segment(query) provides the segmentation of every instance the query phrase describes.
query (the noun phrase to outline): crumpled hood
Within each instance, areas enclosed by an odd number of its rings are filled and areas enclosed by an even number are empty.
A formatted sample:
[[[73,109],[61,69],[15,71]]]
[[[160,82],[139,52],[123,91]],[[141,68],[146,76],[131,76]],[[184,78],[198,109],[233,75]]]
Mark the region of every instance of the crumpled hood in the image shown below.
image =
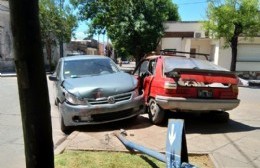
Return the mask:
[[[80,78],[73,78],[65,79],[62,85],[68,92],[73,94],[78,97],[83,98],[95,98],[98,93],[100,98],[101,97],[107,97],[109,96],[118,94],[128,92],[134,89],[137,85],[137,81],[134,77],[127,73],[123,72],[119,72],[117,73],[100,75],[96,76],[88,76]]]

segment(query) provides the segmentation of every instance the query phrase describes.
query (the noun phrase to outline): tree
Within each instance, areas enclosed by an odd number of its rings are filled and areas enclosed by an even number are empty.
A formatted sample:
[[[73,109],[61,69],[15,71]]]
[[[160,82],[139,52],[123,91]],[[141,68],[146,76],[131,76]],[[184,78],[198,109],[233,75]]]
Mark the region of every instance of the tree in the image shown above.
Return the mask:
[[[207,12],[209,21],[205,22],[204,26],[209,32],[215,38],[219,39],[223,37],[225,41],[226,46],[230,46],[232,53],[232,57],[230,70],[235,72],[236,68],[237,53],[238,39],[241,36],[247,38],[249,37],[252,38],[260,34],[260,23],[259,0],[225,0],[224,4],[218,1],[209,1],[208,12]]]
[[[50,107],[48,91],[42,50],[40,32],[38,13],[38,1],[32,0],[9,0],[11,20],[11,25],[13,37],[15,53],[15,63],[18,82],[20,105],[23,129],[24,143],[25,147],[26,165],[27,168],[54,168],[54,159],[52,135],[52,131],[50,111]]]
[[[60,8],[60,3],[63,7],[63,1],[47,0],[40,0],[39,8],[40,10],[39,16],[40,18],[41,32],[43,44],[44,44],[49,62],[50,68],[52,64],[52,47],[56,47],[57,46],[57,42],[59,42],[59,44],[63,42],[69,42],[73,33],[72,33],[75,29],[77,24],[77,20],[75,16],[73,15],[69,6],[67,6]]]
[[[179,20],[178,9],[176,5],[170,0],[99,0],[97,1],[71,0],[74,5],[78,7],[81,20],[90,20],[90,27],[89,31],[93,34],[103,34],[105,31],[112,42],[115,50],[120,51],[134,55],[137,64],[143,56],[148,52],[155,50],[160,40],[164,33],[164,29],[163,22],[170,19],[174,21]]]

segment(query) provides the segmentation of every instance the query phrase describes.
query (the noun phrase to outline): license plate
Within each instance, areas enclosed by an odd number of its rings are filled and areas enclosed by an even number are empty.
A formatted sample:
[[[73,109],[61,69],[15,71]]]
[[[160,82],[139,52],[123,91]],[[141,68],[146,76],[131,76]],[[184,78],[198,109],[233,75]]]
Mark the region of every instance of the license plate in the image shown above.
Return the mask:
[[[198,93],[198,97],[203,98],[212,98],[213,96],[213,94],[211,90],[199,90]]]

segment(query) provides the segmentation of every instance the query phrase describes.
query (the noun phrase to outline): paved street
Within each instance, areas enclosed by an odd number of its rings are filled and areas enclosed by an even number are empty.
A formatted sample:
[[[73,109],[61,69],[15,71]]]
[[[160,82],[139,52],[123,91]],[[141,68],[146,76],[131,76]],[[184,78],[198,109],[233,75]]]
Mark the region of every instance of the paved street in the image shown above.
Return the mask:
[[[7,168],[25,168],[25,159],[23,141],[22,125],[20,111],[18,92],[17,83],[17,77],[6,77],[4,78],[0,78],[0,150],[1,148],[0,157],[0,167]],[[53,102],[54,102],[53,98],[50,93],[51,108],[52,110],[51,114],[52,118],[53,138],[54,147],[56,147],[59,143],[63,141],[65,137],[63,133],[60,131],[59,122],[59,115],[56,108],[54,106]],[[51,93],[52,91],[52,87],[48,86]]]

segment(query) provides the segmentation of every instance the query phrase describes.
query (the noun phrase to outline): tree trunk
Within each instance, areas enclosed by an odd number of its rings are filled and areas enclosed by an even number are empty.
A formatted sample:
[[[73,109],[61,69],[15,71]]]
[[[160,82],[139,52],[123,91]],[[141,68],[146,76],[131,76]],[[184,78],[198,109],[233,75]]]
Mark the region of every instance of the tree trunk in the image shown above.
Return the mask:
[[[62,58],[64,54],[64,51],[63,40],[59,42],[60,48],[60,58]]]
[[[11,17],[11,26],[14,40],[15,58],[15,62],[17,74],[21,114],[22,120],[24,141],[26,161],[26,168],[54,168],[54,159],[52,135],[52,131],[49,100],[43,55],[41,45],[38,11],[38,0],[9,0]]]
[[[144,52],[143,54],[139,49],[136,49],[135,54],[135,58],[136,66],[139,64],[144,56]]]
[[[231,65],[230,70],[234,72],[236,71],[236,67],[237,55],[237,51],[238,37],[234,37],[232,40],[231,44],[232,56],[231,61]]]
[[[239,35],[243,32],[243,27],[241,23],[239,22],[237,23],[235,23],[234,26],[235,26],[234,33],[233,37],[232,37],[230,42],[231,44],[232,54],[231,65],[230,70],[234,72],[235,71],[236,71],[237,54],[238,39]]]
[[[49,70],[52,71],[52,50],[51,52],[52,48],[51,45],[52,47],[51,40],[47,40],[46,45],[46,50],[47,56],[49,63]]]

